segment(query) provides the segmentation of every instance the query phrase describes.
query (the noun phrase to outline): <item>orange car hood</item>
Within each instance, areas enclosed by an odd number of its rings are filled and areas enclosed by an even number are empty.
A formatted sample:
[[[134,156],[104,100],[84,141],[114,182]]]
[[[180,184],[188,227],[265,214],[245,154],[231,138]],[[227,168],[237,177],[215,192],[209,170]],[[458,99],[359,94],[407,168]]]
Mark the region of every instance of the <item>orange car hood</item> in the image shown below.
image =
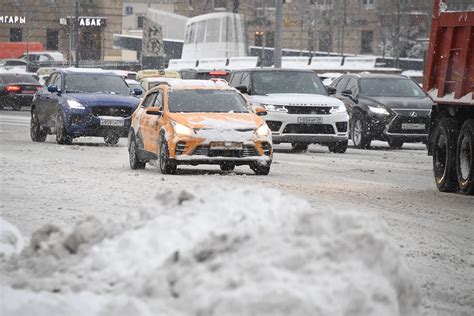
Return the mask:
[[[233,130],[244,129],[255,129],[264,123],[263,119],[254,114],[248,113],[170,113],[169,115],[170,119],[193,129],[224,129],[228,130],[235,129]]]

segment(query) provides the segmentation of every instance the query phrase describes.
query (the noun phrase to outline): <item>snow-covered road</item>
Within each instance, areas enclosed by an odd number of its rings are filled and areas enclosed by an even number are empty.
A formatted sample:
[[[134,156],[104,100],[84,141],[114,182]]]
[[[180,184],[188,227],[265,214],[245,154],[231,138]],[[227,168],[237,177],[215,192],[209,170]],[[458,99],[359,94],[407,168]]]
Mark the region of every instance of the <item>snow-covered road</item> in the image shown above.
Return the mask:
[[[406,144],[402,150],[391,150],[383,142],[375,142],[372,150],[349,149],[346,154],[331,154],[326,147],[311,146],[307,153],[293,154],[285,144],[277,146],[270,175],[266,177],[255,176],[248,167],[238,167],[235,172],[226,173],[213,166],[181,167],[177,175],[161,175],[156,167],[148,166],[145,170],[135,171],[129,170],[126,140],[122,139],[117,147],[106,147],[101,138],[83,138],[75,140],[72,146],[57,145],[50,134],[45,143],[33,143],[29,137],[29,112],[0,111],[0,160],[1,164],[0,203],[2,217],[15,224],[26,237],[45,223],[73,224],[93,214],[120,216],[150,199],[158,192],[173,189],[191,188],[198,184],[226,186],[230,184],[252,185],[256,191],[263,187],[275,188],[304,198],[315,206],[324,206],[337,211],[347,209],[372,214],[386,221],[393,237],[398,244],[424,295],[422,313],[428,315],[474,315],[474,198],[455,194],[445,194],[437,191],[432,177],[431,158],[427,156],[424,144]]]

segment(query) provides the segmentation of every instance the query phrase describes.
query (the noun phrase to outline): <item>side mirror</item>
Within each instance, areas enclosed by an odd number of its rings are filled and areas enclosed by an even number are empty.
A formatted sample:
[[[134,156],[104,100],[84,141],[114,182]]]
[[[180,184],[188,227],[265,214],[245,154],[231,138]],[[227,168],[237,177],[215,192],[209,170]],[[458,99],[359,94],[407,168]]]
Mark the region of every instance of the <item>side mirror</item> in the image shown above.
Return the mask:
[[[267,115],[267,110],[265,108],[258,106],[260,107],[256,107],[255,106],[254,111],[257,116],[263,116]]]
[[[352,97],[352,91],[350,90],[343,90],[341,93],[342,96],[348,97]]]
[[[156,116],[162,115],[163,111],[162,113],[161,107],[151,107],[146,110],[146,114],[151,115],[158,115]]]
[[[328,93],[328,95],[335,95],[336,93],[336,88],[335,88],[331,86],[327,86],[326,89]]]
[[[52,86],[48,86],[48,90],[50,93],[54,93],[58,92],[58,87],[55,85],[50,85]]]
[[[142,90],[138,88],[134,88],[133,90],[133,94],[137,96],[138,96],[142,95],[143,91]]]
[[[242,85],[240,86],[235,87],[237,90],[244,94],[247,94],[248,93],[248,89],[247,86]]]

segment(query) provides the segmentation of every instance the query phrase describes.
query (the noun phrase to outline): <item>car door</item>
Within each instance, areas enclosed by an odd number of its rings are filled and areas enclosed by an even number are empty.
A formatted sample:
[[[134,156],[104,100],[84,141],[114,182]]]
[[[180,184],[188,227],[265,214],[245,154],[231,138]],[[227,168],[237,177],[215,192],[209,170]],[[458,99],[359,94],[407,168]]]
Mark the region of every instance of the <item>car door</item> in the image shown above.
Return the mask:
[[[158,143],[160,135],[160,130],[162,123],[162,115],[148,114],[145,109],[144,113],[141,117],[141,125],[143,129],[143,133],[144,149],[149,152],[153,153],[158,154]],[[158,89],[158,91],[154,93],[155,97],[147,104],[146,103],[147,109],[151,107],[164,109],[164,93],[162,89]]]
[[[55,79],[58,74],[57,73],[53,73],[48,79],[43,86],[36,94],[34,101],[34,104],[39,121],[43,124],[46,124],[47,120],[47,101],[48,103],[51,97],[51,93],[48,91],[48,87],[52,85],[52,83]]]
[[[343,95],[341,93],[341,99],[344,103],[350,117],[352,114],[353,109],[355,105],[358,94],[357,81],[353,78],[349,78],[349,79],[345,87],[342,91],[347,91],[347,90],[351,91],[351,96]]]
[[[59,109],[59,105],[61,98],[61,94],[63,93],[62,88],[63,87],[62,82],[62,77],[60,73],[57,73],[57,74],[51,82],[51,86],[56,86],[58,90],[58,92],[50,92],[48,91],[46,96],[45,99],[45,115],[47,119],[47,121],[54,121]]]

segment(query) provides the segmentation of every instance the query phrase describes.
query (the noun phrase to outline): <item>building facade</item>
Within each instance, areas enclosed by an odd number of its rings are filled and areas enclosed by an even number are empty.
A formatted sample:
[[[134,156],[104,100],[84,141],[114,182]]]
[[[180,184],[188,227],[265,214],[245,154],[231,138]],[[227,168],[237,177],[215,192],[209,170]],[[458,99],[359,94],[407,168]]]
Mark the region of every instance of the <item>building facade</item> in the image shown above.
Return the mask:
[[[74,37],[74,19],[76,11],[76,1],[78,4],[78,52],[80,60],[116,60],[121,58],[120,50],[113,49],[113,34],[122,32],[122,0],[83,0],[79,1],[61,0],[0,0],[3,19],[0,19],[0,42],[41,42],[46,50],[57,50],[63,52],[67,58],[72,60],[75,52]],[[19,17],[18,21],[8,19],[4,17]]]

